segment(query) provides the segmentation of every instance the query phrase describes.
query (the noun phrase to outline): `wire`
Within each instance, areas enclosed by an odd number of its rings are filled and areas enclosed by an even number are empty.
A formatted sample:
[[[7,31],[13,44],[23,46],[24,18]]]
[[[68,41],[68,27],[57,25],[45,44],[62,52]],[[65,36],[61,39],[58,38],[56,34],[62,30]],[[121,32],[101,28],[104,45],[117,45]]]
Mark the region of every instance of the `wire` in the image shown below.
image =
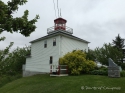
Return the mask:
[[[60,10],[60,18],[62,16],[61,13],[61,7]]]
[[[58,4],[58,0],[57,1],[57,5],[58,13],[58,18],[59,16],[59,11]]]
[[[56,13],[55,4],[54,0],[53,1],[55,13],[55,17],[57,18]]]

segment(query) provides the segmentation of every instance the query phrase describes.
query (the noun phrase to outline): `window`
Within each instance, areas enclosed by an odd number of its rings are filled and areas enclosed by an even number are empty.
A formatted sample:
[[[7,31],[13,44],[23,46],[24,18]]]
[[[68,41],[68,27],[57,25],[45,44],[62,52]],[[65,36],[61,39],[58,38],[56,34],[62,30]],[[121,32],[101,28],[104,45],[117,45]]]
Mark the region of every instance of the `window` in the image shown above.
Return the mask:
[[[53,41],[53,46],[56,46],[56,38],[54,38]]]
[[[47,40],[45,40],[44,43],[44,48],[47,48]]]
[[[54,57],[50,56],[50,64],[54,63],[53,62],[53,58]]]

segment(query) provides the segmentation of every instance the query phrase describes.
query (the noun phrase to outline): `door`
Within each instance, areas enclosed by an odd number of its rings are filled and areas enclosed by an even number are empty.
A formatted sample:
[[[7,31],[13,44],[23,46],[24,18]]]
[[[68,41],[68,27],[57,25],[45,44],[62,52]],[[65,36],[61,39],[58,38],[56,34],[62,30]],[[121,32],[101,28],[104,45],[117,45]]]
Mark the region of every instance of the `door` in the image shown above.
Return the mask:
[[[54,63],[53,62],[53,56],[50,56],[50,64]]]

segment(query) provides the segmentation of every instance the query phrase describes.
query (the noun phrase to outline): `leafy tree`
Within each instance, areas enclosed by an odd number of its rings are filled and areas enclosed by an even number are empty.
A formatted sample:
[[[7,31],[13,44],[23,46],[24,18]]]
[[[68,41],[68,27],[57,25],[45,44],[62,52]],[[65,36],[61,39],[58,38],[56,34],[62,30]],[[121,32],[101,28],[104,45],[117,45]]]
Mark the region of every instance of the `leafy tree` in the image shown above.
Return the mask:
[[[2,74],[6,74],[13,75],[17,73],[20,73],[22,70],[22,65],[25,64],[26,60],[26,55],[29,54],[30,54],[31,50],[30,51],[30,47],[27,47],[23,48],[18,48],[16,49],[12,52],[7,54],[5,58],[4,59],[0,61],[0,73]]]
[[[33,31],[35,31],[36,28],[35,23],[38,21],[36,20],[40,18],[39,17],[37,14],[35,18],[29,21],[28,18],[28,10],[26,10],[24,11],[24,15],[22,17],[18,17],[14,18],[13,15],[15,12],[16,11],[18,10],[19,6],[20,4],[20,6],[25,4],[27,1],[28,0],[12,0],[7,2],[7,4],[6,4],[2,1],[0,0],[0,33],[4,32],[5,31],[12,33],[14,32],[18,32],[25,36],[29,36]]]
[[[121,51],[120,51],[115,47],[113,47],[110,43],[108,44],[104,44],[103,47],[99,48],[99,47],[94,50],[94,55],[98,61],[105,65],[108,65],[108,58],[110,58],[116,63],[118,63],[118,59],[124,58],[123,57],[123,55]]]
[[[96,58],[94,54],[95,53],[94,50],[90,49],[89,48],[87,53],[86,51],[84,52],[88,55],[86,55],[86,59],[95,61]]]
[[[9,51],[13,44],[13,42],[11,42],[10,45],[3,50],[0,50],[0,76],[2,72],[2,68],[3,69],[5,64],[7,64],[3,61],[7,58],[6,57],[9,53]]]
[[[25,36],[26,37],[30,35],[34,30],[35,32],[36,27],[35,24],[39,18],[39,15],[35,15],[37,16],[33,19],[32,20],[28,20],[29,11],[27,10],[24,11],[24,15],[21,17],[15,17],[14,19],[13,14],[17,11],[18,11],[19,6],[23,5],[28,1],[26,0],[12,0],[7,2],[7,4],[6,4],[1,0],[0,1],[0,34],[5,31],[8,32],[12,33],[14,32],[18,32]],[[0,72],[1,74],[5,73],[21,71],[22,67],[22,64],[25,63],[26,57],[25,59],[25,55],[27,54],[27,51],[29,54],[29,50],[24,48],[23,49],[19,48],[18,48],[11,53],[9,53],[9,49],[12,47],[13,43],[12,41],[10,44],[10,45],[3,50],[0,50]],[[0,37],[0,41],[4,41],[5,37]]]
[[[114,41],[113,39],[113,46],[115,47],[120,51],[121,51],[125,58],[125,52],[124,54],[125,49],[123,49],[125,46],[124,41],[125,40],[121,38],[119,34],[118,35],[115,39]],[[123,58],[121,59],[118,60],[121,61],[123,64]]]
[[[114,41],[113,39],[113,43],[114,47],[118,48],[119,49],[123,49],[125,47],[124,43],[124,39],[121,38],[119,34],[118,35],[115,39]]]
[[[3,61],[6,57],[6,55],[8,55],[10,49],[13,45],[15,43],[11,42],[10,45],[3,50],[0,50],[0,64],[2,60]]]
[[[86,54],[80,50],[76,50],[78,51],[72,51],[71,53],[67,53],[67,54],[63,56],[65,57],[60,58],[60,64],[63,65],[67,65],[68,67],[69,74],[78,75],[82,73],[87,73],[92,70],[94,69],[95,65],[95,63],[94,62],[90,60],[86,60]]]

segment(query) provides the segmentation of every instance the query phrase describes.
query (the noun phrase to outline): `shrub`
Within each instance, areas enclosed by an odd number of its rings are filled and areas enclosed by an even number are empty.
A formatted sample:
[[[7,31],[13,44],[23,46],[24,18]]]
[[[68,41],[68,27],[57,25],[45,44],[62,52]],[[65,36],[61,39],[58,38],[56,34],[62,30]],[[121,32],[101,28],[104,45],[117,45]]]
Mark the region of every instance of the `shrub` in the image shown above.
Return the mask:
[[[68,65],[69,70],[68,68],[69,74],[75,75],[78,75],[84,72],[85,73],[87,73],[95,68],[96,64],[95,66],[95,62],[88,60],[86,60],[86,55],[83,51],[79,50],[75,51],[70,52],[72,53],[67,53],[67,54],[63,56],[65,57],[60,58],[60,59],[59,61],[61,65]]]
[[[102,66],[98,68],[100,69],[98,70],[102,70],[107,71],[109,69],[106,67]]]
[[[125,70],[124,70],[120,72],[121,77],[125,77]]]
[[[95,75],[108,75],[108,71],[106,70],[94,70],[90,72],[90,74]]]
[[[119,63],[121,62],[117,63],[120,67],[121,65],[122,70],[125,70],[125,63]]]
[[[95,75],[108,75],[108,68],[107,68],[103,66],[99,67],[95,67],[95,70],[89,72],[90,74]]]

